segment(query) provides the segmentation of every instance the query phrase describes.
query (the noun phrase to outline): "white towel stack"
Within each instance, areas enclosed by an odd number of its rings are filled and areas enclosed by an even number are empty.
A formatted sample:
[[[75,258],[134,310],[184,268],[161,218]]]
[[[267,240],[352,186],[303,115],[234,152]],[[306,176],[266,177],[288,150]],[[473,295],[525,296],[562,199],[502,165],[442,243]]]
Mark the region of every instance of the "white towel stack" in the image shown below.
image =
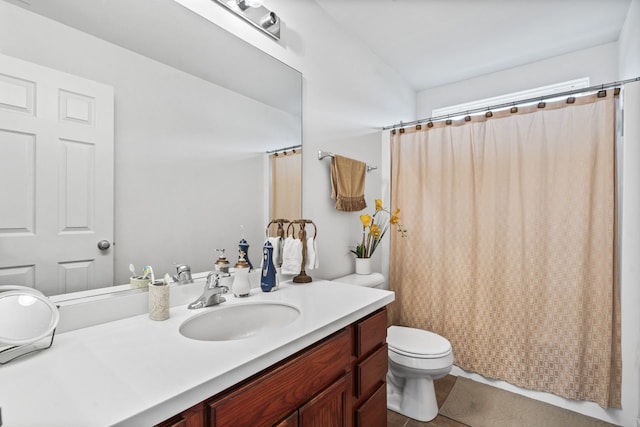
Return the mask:
[[[302,243],[300,239],[296,239],[292,237],[287,237],[284,242],[282,254],[282,266],[281,273],[289,275],[293,274],[297,275],[301,271],[302,261]]]

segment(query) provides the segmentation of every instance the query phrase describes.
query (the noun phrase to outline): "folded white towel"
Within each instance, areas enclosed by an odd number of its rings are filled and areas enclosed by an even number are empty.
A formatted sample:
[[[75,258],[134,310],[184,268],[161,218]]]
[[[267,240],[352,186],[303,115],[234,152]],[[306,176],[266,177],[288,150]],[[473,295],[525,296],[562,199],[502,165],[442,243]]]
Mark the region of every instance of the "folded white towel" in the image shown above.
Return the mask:
[[[319,263],[317,250],[316,245],[315,238],[311,237],[307,239],[307,254],[305,266],[305,270],[311,270],[315,269],[319,267]]]
[[[271,244],[273,248],[273,253],[272,260],[275,267],[279,267],[282,263],[282,257],[283,243],[281,237],[268,237],[268,240]]]
[[[282,254],[282,268],[281,270],[282,274],[296,274],[300,273],[302,265],[302,244],[301,240],[291,237],[287,237],[284,242]]]

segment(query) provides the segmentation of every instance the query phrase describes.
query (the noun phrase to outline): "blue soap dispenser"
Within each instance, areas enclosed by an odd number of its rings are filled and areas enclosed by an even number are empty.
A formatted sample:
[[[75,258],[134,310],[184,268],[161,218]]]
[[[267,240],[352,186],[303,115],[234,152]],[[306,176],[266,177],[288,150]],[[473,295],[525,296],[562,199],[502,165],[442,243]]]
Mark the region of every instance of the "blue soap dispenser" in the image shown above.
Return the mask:
[[[273,247],[269,241],[266,241],[263,247],[263,257],[261,277],[261,287],[262,291],[266,292],[270,292],[275,290],[277,277],[276,276],[276,269],[273,263]]]

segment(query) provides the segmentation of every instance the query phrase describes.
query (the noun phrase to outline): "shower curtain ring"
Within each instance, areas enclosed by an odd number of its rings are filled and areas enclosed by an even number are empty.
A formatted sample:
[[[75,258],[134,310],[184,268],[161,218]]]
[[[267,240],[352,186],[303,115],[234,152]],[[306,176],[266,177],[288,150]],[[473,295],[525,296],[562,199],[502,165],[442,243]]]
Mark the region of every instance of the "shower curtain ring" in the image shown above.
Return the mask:
[[[602,98],[606,97],[606,90],[604,90],[604,85],[602,85],[600,91],[598,91],[597,96],[598,98]]]

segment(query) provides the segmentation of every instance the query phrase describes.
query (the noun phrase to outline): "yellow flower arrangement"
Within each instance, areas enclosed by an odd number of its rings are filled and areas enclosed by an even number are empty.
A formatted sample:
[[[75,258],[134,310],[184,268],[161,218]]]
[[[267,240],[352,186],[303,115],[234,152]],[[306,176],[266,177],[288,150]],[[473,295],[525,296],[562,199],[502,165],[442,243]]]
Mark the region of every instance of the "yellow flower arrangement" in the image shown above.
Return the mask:
[[[355,254],[357,258],[370,258],[384,236],[390,225],[395,225],[400,233],[402,237],[406,237],[406,230],[400,222],[400,209],[397,208],[393,213],[383,207],[383,203],[381,199],[375,199],[375,211],[372,215],[366,214],[360,215],[360,219],[363,229],[362,242],[350,251]]]

